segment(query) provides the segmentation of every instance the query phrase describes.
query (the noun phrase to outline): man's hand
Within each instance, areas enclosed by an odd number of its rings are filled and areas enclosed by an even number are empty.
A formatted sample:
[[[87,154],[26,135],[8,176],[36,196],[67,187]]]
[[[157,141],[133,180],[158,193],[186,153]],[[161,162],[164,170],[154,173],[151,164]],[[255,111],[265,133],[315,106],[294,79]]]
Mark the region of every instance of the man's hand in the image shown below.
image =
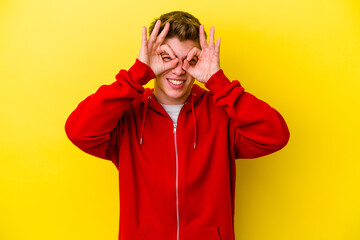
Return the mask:
[[[155,25],[153,31],[147,41],[147,31],[146,27],[143,27],[142,34],[142,39],[140,51],[138,59],[142,62],[148,65],[153,71],[156,76],[157,76],[166,71],[170,69],[175,68],[178,62],[178,58],[176,58],[174,52],[167,44],[161,45],[165,38],[168,32],[171,23],[166,23],[161,33],[157,37],[160,27],[162,21],[158,20]],[[166,53],[171,57],[171,60],[166,62],[162,60],[161,54]]]
[[[204,26],[201,24],[199,31],[199,36],[200,44],[202,50],[195,47],[189,51],[187,57],[184,61],[183,69],[191,75],[200,82],[206,83],[210,77],[220,69],[219,57],[220,47],[220,40],[222,39],[218,38],[215,46],[214,41],[214,26],[211,27],[210,32],[209,39],[209,43],[206,42],[204,30]],[[195,57],[195,58],[199,59],[195,65],[192,65],[188,62]]]

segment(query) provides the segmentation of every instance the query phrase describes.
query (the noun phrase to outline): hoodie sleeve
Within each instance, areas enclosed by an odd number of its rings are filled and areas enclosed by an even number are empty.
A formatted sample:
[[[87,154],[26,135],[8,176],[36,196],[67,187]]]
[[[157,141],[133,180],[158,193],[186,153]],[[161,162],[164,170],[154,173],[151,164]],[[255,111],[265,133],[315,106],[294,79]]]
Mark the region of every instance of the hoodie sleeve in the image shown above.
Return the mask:
[[[121,133],[121,118],[124,112],[130,105],[133,100],[141,98],[144,92],[143,85],[155,77],[154,73],[147,65],[136,59],[135,63],[128,71],[122,70],[115,76],[116,81],[109,85],[103,85],[93,94],[89,96],[78,105],[68,118],[65,124],[65,130],[67,135],[71,142],[85,152],[104,159],[112,160],[117,167],[117,149],[119,136]]]
[[[230,82],[228,78],[224,75],[223,71],[219,69],[208,81],[205,86],[213,93],[215,105],[219,107],[224,107],[230,119],[230,136],[232,136],[234,143],[235,158],[254,158],[263,156],[279,150],[287,144],[290,134],[287,125],[285,121],[278,111],[273,108],[263,101],[258,99],[251,94],[244,91],[244,89],[237,80]]]

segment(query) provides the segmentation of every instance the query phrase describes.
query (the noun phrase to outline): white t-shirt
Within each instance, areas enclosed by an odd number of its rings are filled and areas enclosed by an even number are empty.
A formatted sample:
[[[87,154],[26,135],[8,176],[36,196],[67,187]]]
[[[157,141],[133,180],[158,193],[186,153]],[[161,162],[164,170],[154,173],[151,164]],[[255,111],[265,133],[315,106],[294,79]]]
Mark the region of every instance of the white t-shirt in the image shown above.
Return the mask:
[[[178,123],[177,122],[177,121],[180,111],[184,104],[178,105],[169,105],[161,104],[164,108],[171,118],[174,124]]]

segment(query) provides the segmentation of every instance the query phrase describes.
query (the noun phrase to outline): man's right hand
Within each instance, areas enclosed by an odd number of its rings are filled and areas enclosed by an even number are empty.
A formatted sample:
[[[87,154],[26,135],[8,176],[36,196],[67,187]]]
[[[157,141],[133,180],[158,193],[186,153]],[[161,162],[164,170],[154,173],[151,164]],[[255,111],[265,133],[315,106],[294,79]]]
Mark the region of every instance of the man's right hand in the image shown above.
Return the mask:
[[[142,32],[142,39],[140,51],[138,59],[142,62],[148,65],[153,71],[156,76],[157,76],[170,69],[175,68],[178,62],[178,58],[176,58],[174,53],[172,49],[166,44],[161,45],[163,42],[169,30],[170,23],[166,23],[161,33],[157,37],[160,27],[162,21],[158,20],[155,25],[153,30],[148,40],[147,39],[147,30],[145,26],[143,27]],[[171,61],[163,61],[161,54],[166,53],[171,57]]]

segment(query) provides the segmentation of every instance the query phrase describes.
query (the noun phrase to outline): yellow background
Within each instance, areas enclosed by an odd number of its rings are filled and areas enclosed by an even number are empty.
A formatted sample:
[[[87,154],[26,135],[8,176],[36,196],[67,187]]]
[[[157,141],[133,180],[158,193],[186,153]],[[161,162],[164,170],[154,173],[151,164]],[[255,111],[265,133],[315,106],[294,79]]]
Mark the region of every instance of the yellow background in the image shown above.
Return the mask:
[[[291,134],[290,142],[284,149],[269,156],[251,160],[237,160],[235,232],[237,240],[360,240],[360,150],[359,144],[360,38],[360,2],[353,0],[280,0],[164,1],[67,0],[59,1],[31,0],[1,0],[0,5],[0,134],[0,240],[117,239],[119,210],[117,171],[111,162],[95,158],[80,151],[65,137],[64,124],[68,116],[81,100],[95,91],[101,85],[113,82],[118,70],[130,68],[138,55],[141,37],[141,29],[162,13],[174,10],[185,10],[197,16],[204,25],[207,33],[214,24],[216,37],[222,37],[221,66],[228,78],[240,80],[245,89],[276,108],[286,118]]]

